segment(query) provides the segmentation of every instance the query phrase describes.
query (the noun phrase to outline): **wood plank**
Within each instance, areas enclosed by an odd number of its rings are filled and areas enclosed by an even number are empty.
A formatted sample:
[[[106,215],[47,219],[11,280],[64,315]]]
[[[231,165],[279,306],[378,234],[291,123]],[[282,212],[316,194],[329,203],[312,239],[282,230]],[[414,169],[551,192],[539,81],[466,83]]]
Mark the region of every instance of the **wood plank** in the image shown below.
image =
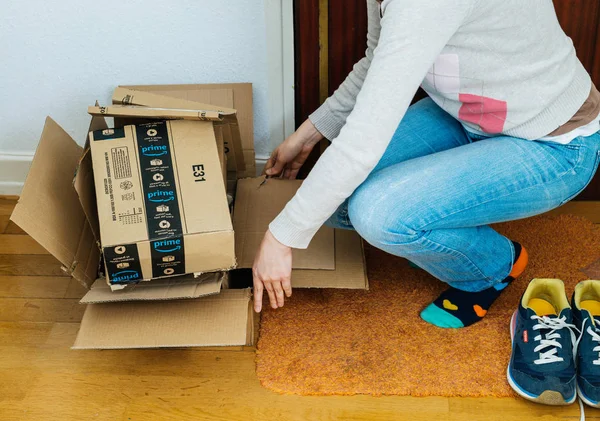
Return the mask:
[[[0,279],[0,298],[79,298],[77,297],[66,297],[68,288],[73,280],[72,278],[66,277],[38,276],[2,276]]]
[[[523,399],[517,398],[512,399],[508,398],[500,399],[496,398],[462,398],[454,397],[449,399],[449,421],[475,420],[488,421],[521,420],[543,419],[544,420],[563,420],[567,419],[580,420],[579,405],[576,403],[570,406],[558,407],[546,406],[534,403]],[[596,419],[600,414],[600,410],[590,408],[586,406],[585,410],[587,419]]]
[[[7,221],[6,227],[3,231],[4,234],[22,235],[26,235],[26,232],[21,229],[18,225],[13,222],[9,220]],[[0,224],[1,226],[2,216],[0,216]],[[0,233],[2,233],[1,230]]]
[[[322,103],[330,96],[329,89],[329,7],[329,0],[319,0],[319,82],[319,102]]]
[[[32,238],[26,235],[0,234],[0,254],[19,255],[45,255],[49,254],[47,250],[40,245]]]
[[[0,322],[0,348],[5,348],[9,346],[18,347],[19,349],[38,348],[46,342],[55,325],[51,323],[12,322]],[[0,358],[6,354],[0,353]]]
[[[345,79],[356,63],[365,56],[367,33],[367,3],[363,0],[329,0],[329,47],[328,51],[329,57],[329,96],[333,93]]]
[[[0,215],[11,215],[14,208],[17,202],[17,199],[13,196],[0,196]]]
[[[79,304],[79,299],[48,299],[26,298],[0,298],[0,321],[29,322],[79,322],[82,317],[86,306]]]
[[[575,0],[568,1],[558,0],[554,0],[554,4],[558,19],[565,33],[573,40],[578,56],[580,60],[589,72],[593,72],[594,57],[596,45],[596,40],[595,35],[598,27],[600,15],[600,2],[587,0]]]
[[[319,10],[319,0],[303,0],[294,2],[294,28],[295,50],[295,117],[296,127],[300,126],[320,104],[320,81],[319,77],[320,69]],[[300,171],[298,178],[305,178],[308,173],[319,157],[320,153],[319,148],[314,148]]]
[[[63,298],[81,299],[89,290],[85,287],[74,278],[70,278],[69,283],[67,289]]]
[[[546,213],[546,215],[552,215],[571,214],[584,217],[588,219],[594,223],[600,223],[600,201],[571,201],[562,206],[551,211]]]
[[[61,265],[52,255],[0,255],[0,276],[68,276],[60,269]]]
[[[18,200],[18,196],[0,196],[0,234],[6,233],[7,234],[23,234],[24,232],[15,224],[10,220],[10,216]]]
[[[590,74],[591,74],[596,86],[600,86],[600,44],[598,40],[600,40],[600,2],[595,0],[573,0],[569,1],[559,0],[553,0],[559,21],[564,31],[573,41],[578,57]],[[579,196],[580,199],[587,200],[600,200],[600,171],[585,190]]]
[[[347,396],[304,396],[279,394],[262,387],[256,377],[254,354],[242,352],[178,350],[78,351],[69,350],[78,329],[77,323],[48,323],[39,328],[37,323],[0,323],[0,373],[4,383],[16,386],[10,399],[0,399],[0,413],[19,415],[15,419],[43,421],[61,419],[130,420],[254,420],[392,420],[428,421],[433,419],[456,420],[508,421],[530,419],[552,420],[578,418],[578,406],[554,407],[533,404],[521,399],[420,397],[394,396],[375,397],[363,395]],[[586,408],[587,417],[595,419],[600,412]],[[27,358],[19,357],[18,346],[25,350]],[[14,335],[18,347],[8,345]],[[12,370],[5,369],[11,363]]]
[[[319,95],[319,0],[303,0],[294,2],[295,54],[295,89],[297,94],[295,98],[296,125],[298,126],[307,119],[308,115],[314,111],[320,104]]]
[[[29,391],[33,388],[35,383],[42,373],[38,370],[27,367],[20,367],[18,376],[14,376],[15,368],[14,367],[0,367],[0,377],[3,381],[0,384],[0,414],[3,420],[15,420],[21,418],[13,418],[7,417],[7,413],[3,410],[1,404],[7,401],[20,401],[24,399]],[[19,352],[19,356],[24,359],[31,360],[31,355],[26,352]],[[17,356],[11,356],[11,360],[15,360]]]
[[[600,19],[598,24],[594,36],[595,40],[594,60],[591,74],[593,81],[597,87],[600,86]],[[600,14],[600,10],[598,13]]]
[[[591,73],[592,79],[597,88],[600,86],[600,8],[598,8],[598,23],[596,29],[595,34],[592,33],[590,37],[594,39],[595,46],[593,56],[593,65]],[[600,171],[598,171],[594,179],[585,190],[580,197],[588,200],[600,200]]]

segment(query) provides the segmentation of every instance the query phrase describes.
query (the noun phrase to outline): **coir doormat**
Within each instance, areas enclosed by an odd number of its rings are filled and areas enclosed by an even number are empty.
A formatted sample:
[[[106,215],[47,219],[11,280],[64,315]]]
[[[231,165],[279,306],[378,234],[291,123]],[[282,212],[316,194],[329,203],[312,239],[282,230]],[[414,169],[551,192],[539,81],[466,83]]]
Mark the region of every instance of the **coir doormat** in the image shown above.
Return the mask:
[[[441,329],[427,324],[419,318],[419,312],[437,296],[446,286],[423,271],[409,267],[407,261],[367,246],[367,261],[370,291],[340,290],[309,290],[295,289],[283,308],[274,310],[264,301],[256,361],[257,375],[262,385],[276,392],[306,395],[343,395],[360,394],[383,395],[504,397],[515,396],[506,381],[505,373],[510,354],[509,320],[529,280],[536,277],[556,277],[564,280],[569,298],[577,282],[594,277],[593,271],[599,280],[598,263],[600,256],[600,228],[582,218],[565,215],[554,217],[545,216],[496,225],[497,230],[524,245],[530,253],[530,263],[525,273],[508,288],[496,302],[482,322],[460,330]]]

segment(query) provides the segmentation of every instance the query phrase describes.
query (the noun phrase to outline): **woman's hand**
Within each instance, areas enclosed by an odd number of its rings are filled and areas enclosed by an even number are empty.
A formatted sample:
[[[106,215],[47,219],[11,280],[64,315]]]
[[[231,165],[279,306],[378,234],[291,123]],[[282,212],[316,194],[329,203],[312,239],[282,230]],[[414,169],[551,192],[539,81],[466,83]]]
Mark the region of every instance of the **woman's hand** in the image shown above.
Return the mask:
[[[287,179],[295,179],[300,169],[314,147],[323,137],[308,118],[298,129],[273,151],[265,166],[264,173],[269,176],[277,176],[281,175]]]
[[[266,289],[268,293],[271,306],[275,309],[284,305],[284,292],[287,297],[292,295],[291,281],[292,259],[292,249],[282,244],[267,230],[256,256],[253,267],[254,299],[254,308],[257,313],[261,312],[263,297],[263,291]]]

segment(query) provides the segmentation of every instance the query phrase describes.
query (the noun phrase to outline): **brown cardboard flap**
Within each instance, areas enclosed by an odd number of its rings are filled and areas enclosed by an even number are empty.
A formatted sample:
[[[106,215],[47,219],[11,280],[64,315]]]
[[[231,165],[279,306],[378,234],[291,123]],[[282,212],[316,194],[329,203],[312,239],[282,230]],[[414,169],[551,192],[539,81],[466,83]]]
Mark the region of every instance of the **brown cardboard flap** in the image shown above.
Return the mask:
[[[90,151],[87,149],[81,159],[73,182],[73,186],[76,192],[85,215],[89,222],[96,241],[100,241],[100,232],[97,212],[96,197],[94,189],[94,184],[92,162]]]
[[[222,173],[225,187],[227,182],[227,161],[225,153],[225,145],[223,135],[223,126],[219,126],[215,125],[214,128],[215,135],[221,168]]]
[[[172,85],[146,85],[124,86],[122,87],[140,91],[144,91],[191,101],[202,102],[219,105],[226,107],[231,107],[237,110],[237,118],[241,135],[241,141],[243,149],[243,157],[245,161],[246,170],[244,174],[245,177],[256,177],[256,172],[254,150],[253,103],[252,83],[226,83],[224,84],[194,84]],[[233,101],[232,105],[227,105],[222,93],[216,92],[215,91],[230,90],[233,92]]]
[[[253,138],[253,96],[251,83],[225,83],[223,84],[192,84],[170,85],[148,85],[124,86],[124,87],[137,90],[141,90],[188,100],[209,103],[223,106],[227,106],[221,93],[216,93],[212,91],[232,90],[233,94],[233,104],[231,107],[238,111],[238,120],[242,129],[243,149],[254,149]],[[206,100],[208,94],[210,100]]]
[[[105,279],[99,279],[95,281],[90,290],[79,302],[83,304],[91,304],[115,302],[136,301],[149,301],[183,299],[191,299],[209,295],[217,294],[220,292],[223,280],[228,274],[224,272],[202,274],[198,278],[193,275],[187,275],[175,278],[165,279],[160,279],[148,282],[142,282],[124,289],[116,292],[112,292]]]
[[[96,241],[99,242],[100,238],[100,233],[94,184],[92,163],[91,154],[89,148],[89,136],[86,136],[85,150],[80,160],[73,182],[73,186],[78,196],[82,208],[89,222]],[[106,121],[103,117],[92,117],[88,131],[102,130],[108,128]]]
[[[232,147],[233,150],[238,151],[238,155],[241,153],[242,156],[238,159],[236,159],[236,167],[238,173],[243,173],[245,177],[249,177],[243,172],[247,170],[246,167],[246,162],[252,163],[252,167],[255,167],[254,149],[244,150],[242,145],[241,136],[239,125],[235,123],[228,124],[228,126]],[[247,159],[249,155],[252,159]],[[253,178],[256,174],[252,173]]]
[[[225,125],[220,125],[223,136],[224,145],[225,145],[228,156],[228,170],[234,172],[238,173],[242,175],[245,170],[245,165],[243,159],[240,159],[240,163],[238,163],[236,157],[236,153],[240,153],[243,155],[241,148],[241,145],[236,146],[234,145],[232,132],[230,123]]]
[[[144,89],[139,89],[136,87],[125,87],[119,86],[114,90],[112,100],[113,104],[131,105],[158,108],[183,109],[192,110],[196,109],[201,110],[208,110],[215,111],[226,114],[236,114],[237,112],[233,106],[233,91],[224,89],[216,92],[213,96],[207,91],[175,97],[167,93],[159,92],[153,93]]]
[[[251,289],[225,289],[219,294],[190,300],[146,301],[139,301],[120,303],[88,304],[73,349],[110,349],[209,346],[221,346],[252,345],[253,334],[250,321],[253,316],[251,302]]]
[[[245,177],[255,177],[257,176],[255,152],[252,148],[252,150],[248,149],[244,149],[243,152],[243,156],[244,162],[249,163],[253,164],[252,165],[248,164],[246,166],[246,170],[244,174]]]
[[[255,255],[269,224],[279,213],[301,185],[302,181],[298,180],[265,179],[264,177],[252,178],[238,180],[234,214],[234,228],[236,243],[236,256],[238,260],[238,268],[251,268],[254,260]],[[324,269],[331,270],[335,269],[334,240],[333,228],[323,226],[314,237],[307,249],[293,249],[293,269]]]
[[[156,119],[176,119],[208,121],[222,121],[224,117],[223,113],[217,111],[202,109],[193,109],[155,108],[132,105],[113,105],[109,106],[88,106],[88,113],[93,116],[130,117]],[[233,111],[231,114],[235,114]]]
[[[96,278],[95,273],[97,268],[99,254],[92,231],[80,203],[79,198],[72,184],[74,175],[83,150],[58,124],[48,117],[19,201],[12,215],[11,219],[61,262],[66,272],[72,275],[85,285],[91,285]]]
[[[331,288],[354,289],[369,289],[363,245],[362,240],[356,232],[348,230],[339,229],[335,229],[335,270],[331,271],[317,270],[310,270],[296,269],[292,271],[292,278],[291,280],[293,288]]]
[[[233,109],[233,91],[230,89],[210,89],[183,91],[175,91],[180,95],[167,95],[171,91],[160,91],[160,95],[142,89],[136,90],[118,86],[114,91],[112,100],[114,104],[126,104],[150,107],[158,107],[184,109],[198,109],[218,111],[224,118],[225,127],[230,125],[228,137],[232,137],[231,146],[231,152],[236,152],[240,159],[235,160],[238,169],[239,177],[245,176],[246,166],[244,162],[244,157],[250,153],[245,154],[242,148],[240,130],[238,123],[237,110]],[[254,158],[252,154],[252,162],[254,162]]]
[[[101,257],[100,251],[93,233],[88,222],[86,221],[74,260],[67,272],[87,288],[89,288],[97,277],[99,264]]]

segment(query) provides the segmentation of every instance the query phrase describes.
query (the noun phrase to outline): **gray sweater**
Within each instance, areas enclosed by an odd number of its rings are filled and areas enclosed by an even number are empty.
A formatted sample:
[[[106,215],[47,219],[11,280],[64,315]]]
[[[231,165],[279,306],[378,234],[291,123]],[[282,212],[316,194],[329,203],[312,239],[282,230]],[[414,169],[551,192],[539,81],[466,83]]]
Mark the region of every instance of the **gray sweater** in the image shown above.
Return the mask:
[[[306,248],[317,230],[337,208],[366,178],[382,156],[419,86],[442,108],[461,122],[467,130],[493,135],[504,134],[529,140],[538,139],[550,133],[569,120],[579,109],[590,93],[591,79],[576,56],[572,41],[562,32],[551,0],[384,0],[381,5],[375,0],[368,0],[368,33],[366,57],[359,61],[344,82],[326,102],[309,117],[318,130],[332,142],[293,198],[270,225],[270,231],[282,243],[295,248]]]

